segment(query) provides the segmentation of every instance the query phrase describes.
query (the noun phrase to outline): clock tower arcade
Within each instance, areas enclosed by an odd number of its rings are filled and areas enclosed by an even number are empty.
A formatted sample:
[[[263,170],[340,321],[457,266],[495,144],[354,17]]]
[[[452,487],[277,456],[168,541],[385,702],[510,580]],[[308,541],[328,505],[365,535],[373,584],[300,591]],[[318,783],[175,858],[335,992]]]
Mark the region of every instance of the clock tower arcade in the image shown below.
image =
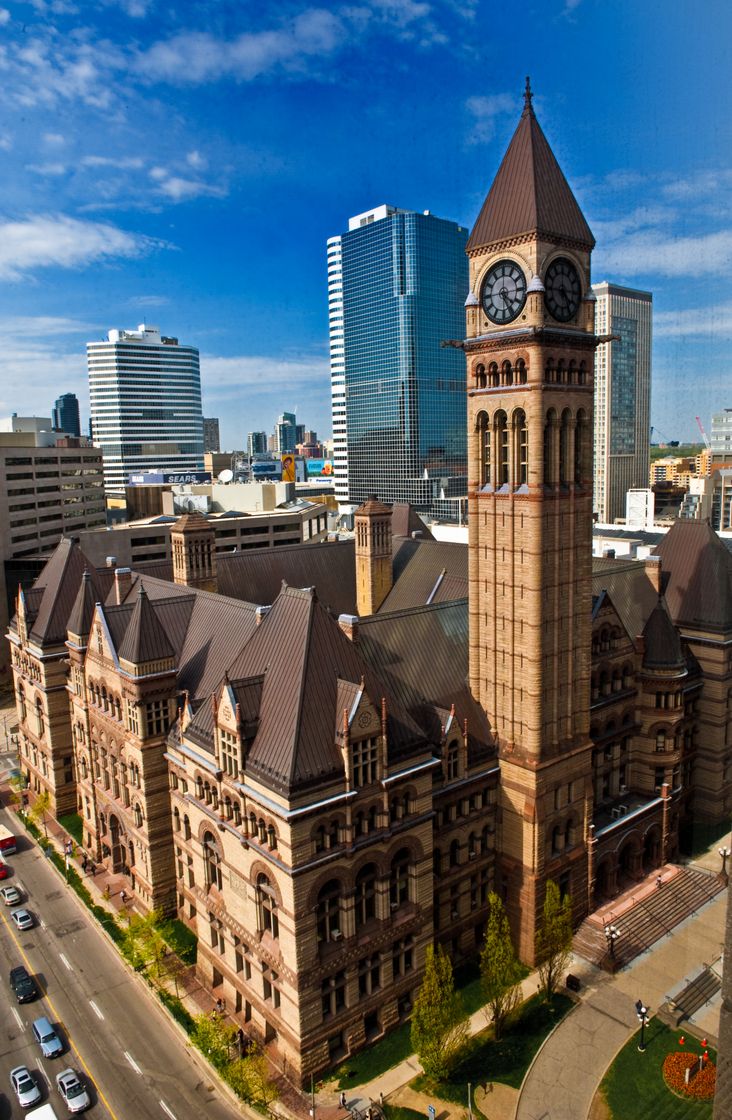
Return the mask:
[[[498,838],[497,889],[503,897],[522,960],[534,962],[536,931],[549,878],[571,895],[575,921],[586,914],[588,902],[588,845],[592,808],[592,771],[589,733],[590,671],[594,298],[590,284],[590,255],[595,241],[535,116],[527,78],[524,109],[517,128],[469,239],[470,283],[466,338],[468,392],[470,684],[488,716],[498,746],[501,772],[501,808]]]

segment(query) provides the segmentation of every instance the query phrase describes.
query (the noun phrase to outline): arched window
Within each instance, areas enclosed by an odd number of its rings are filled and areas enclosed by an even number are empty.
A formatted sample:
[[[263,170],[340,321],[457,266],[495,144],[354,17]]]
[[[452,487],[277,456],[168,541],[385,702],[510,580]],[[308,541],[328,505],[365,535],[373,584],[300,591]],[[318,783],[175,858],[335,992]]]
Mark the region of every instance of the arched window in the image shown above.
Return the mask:
[[[477,423],[477,428],[479,439],[480,473],[480,485],[485,486],[491,484],[491,431],[490,420],[486,412],[482,411],[478,414]]]
[[[274,826],[270,823],[267,829],[267,834],[268,846],[272,849],[277,849],[277,835]]]
[[[262,873],[258,875],[256,888],[259,929],[268,932],[276,939],[279,935],[279,927],[275,892],[266,874]]]
[[[81,755],[79,764],[80,768],[80,775],[82,780],[86,780],[88,776],[88,768],[86,758]]]
[[[590,431],[588,417],[584,410],[580,409],[577,414],[575,434],[575,482],[579,485],[589,482],[592,466],[591,462]]]
[[[191,840],[191,830],[189,817],[186,815],[184,815],[183,822],[183,831],[185,840]]]
[[[317,929],[319,940],[326,942],[340,939],[342,935],[340,907],[342,894],[342,886],[340,881],[334,879],[327,882],[320,890],[317,898],[316,911]]]
[[[453,781],[457,779],[459,775],[459,744],[455,741],[451,741],[447,747],[446,764],[446,776],[448,781]]]
[[[43,736],[45,731],[45,724],[43,706],[41,697],[37,697],[36,702],[36,732],[39,737]]]
[[[371,863],[362,868],[356,878],[355,902],[356,916],[357,923],[364,923],[376,918],[376,899],[377,869],[375,864]]]
[[[27,718],[27,708],[24,690],[20,685],[17,693],[20,722],[25,722]]]
[[[135,826],[138,828],[141,828],[143,823],[143,817],[142,810],[139,803],[135,803],[133,810]]]
[[[548,357],[545,369],[545,381],[548,383],[554,383],[556,380],[556,370],[554,361],[552,357]]]
[[[212,833],[206,832],[203,838],[203,853],[205,882],[207,887],[214,886],[220,889],[222,885],[221,858],[215,839]]]
[[[565,486],[569,485],[571,479],[570,440],[571,414],[569,410],[566,409],[562,412],[560,431],[560,479],[559,477],[560,485]]]
[[[560,846],[560,839],[562,830],[560,825],[556,825],[552,830],[551,839],[551,851],[553,855],[558,854],[561,849]]]
[[[496,435],[497,463],[497,478],[495,483],[499,486],[508,485],[509,479],[509,436],[506,412],[500,411],[495,414],[494,422]]]
[[[449,850],[449,867],[456,867],[459,863],[459,854],[460,848],[459,841],[456,839],[451,842]]]
[[[238,801],[233,801],[233,816],[235,825],[238,827],[241,825],[242,819],[241,810],[240,805]]]
[[[490,387],[499,387],[500,383],[500,378],[497,363],[493,362],[489,364],[488,377],[488,383]]]
[[[552,487],[556,485],[556,470],[555,466],[556,456],[557,415],[554,409],[550,409],[547,414],[544,429],[544,447],[543,480],[545,486]]]
[[[656,748],[655,748],[657,752],[665,752],[666,748],[666,732],[663,728],[656,732]]]
[[[475,371],[476,383],[478,388],[486,388],[486,377],[485,366],[482,364],[477,364]]]
[[[468,849],[469,859],[474,859],[478,853],[478,841],[475,832],[470,832],[468,840]]]
[[[411,859],[408,849],[401,849],[392,860],[390,871],[390,902],[392,910],[409,901],[409,890]]]
[[[580,362],[578,373],[578,385],[585,385],[587,382],[587,374],[586,363],[584,360]]]
[[[525,359],[519,358],[516,363],[516,383],[523,385],[527,384],[527,373]]]
[[[571,848],[572,844],[573,825],[571,820],[568,820],[565,825],[564,838],[564,845],[565,849]]]
[[[521,409],[517,409],[513,415],[514,443],[514,451],[515,457],[514,472],[515,486],[528,485],[528,432],[525,412]]]
[[[506,360],[502,363],[501,372],[501,381],[504,386],[511,386],[513,383],[513,370],[510,361]]]
[[[180,813],[177,805],[173,810],[173,815],[174,831],[179,832],[181,829],[181,822]]]

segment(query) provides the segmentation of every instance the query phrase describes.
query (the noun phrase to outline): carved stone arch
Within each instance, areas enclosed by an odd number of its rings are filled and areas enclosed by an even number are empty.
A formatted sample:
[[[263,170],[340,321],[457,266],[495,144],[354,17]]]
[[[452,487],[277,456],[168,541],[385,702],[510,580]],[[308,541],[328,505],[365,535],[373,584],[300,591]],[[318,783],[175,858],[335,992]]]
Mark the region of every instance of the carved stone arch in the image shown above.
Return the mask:
[[[272,865],[259,858],[252,861],[249,871],[249,881],[255,887],[260,875],[265,875],[268,879],[274,892],[278,905],[282,905],[282,891],[275,872]]]
[[[501,363],[501,384],[504,386],[512,386],[514,381],[513,370],[510,360],[506,359]]]
[[[319,895],[332,882],[337,884],[340,897],[344,898],[351,893],[350,873],[345,875],[343,868],[335,869],[331,866],[323,869],[311,883],[308,890],[306,901],[306,906],[310,911],[316,907]]]
[[[500,487],[509,484],[510,474],[510,452],[508,418],[504,410],[500,409],[495,412],[493,420],[495,475],[495,486]]]
[[[513,410],[511,418],[513,459],[512,466],[513,483],[515,488],[528,484],[529,458],[529,441],[526,411],[522,408],[517,408]]]
[[[478,388],[485,388],[487,384],[487,379],[485,366],[481,361],[475,366],[474,373],[475,381]]]
[[[415,864],[421,861],[424,857],[424,848],[420,841],[414,836],[400,836],[394,838],[386,852],[385,859],[385,863],[388,869],[398,852],[404,849],[408,850],[411,858]]]
[[[500,376],[497,363],[494,361],[489,364],[488,373],[488,385],[491,387],[499,387],[500,383]]]
[[[527,363],[524,357],[517,357],[515,364],[515,379],[517,384],[524,385],[527,383]]]
[[[578,373],[578,384],[582,386],[587,385],[587,364],[585,360],[581,360],[579,364]]]
[[[491,462],[492,458],[491,451],[492,434],[490,416],[485,410],[481,410],[476,417],[476,432],[478,436],[479,476],[479,482],[481,487],[488,485],[492,482],[491,469]]]

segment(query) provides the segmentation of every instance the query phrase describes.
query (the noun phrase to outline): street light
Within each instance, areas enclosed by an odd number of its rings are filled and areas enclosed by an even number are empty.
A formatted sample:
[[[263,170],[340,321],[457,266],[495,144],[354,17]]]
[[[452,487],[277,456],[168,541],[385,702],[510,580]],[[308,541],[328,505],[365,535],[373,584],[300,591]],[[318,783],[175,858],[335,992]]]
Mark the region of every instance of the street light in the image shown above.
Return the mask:
[[[621,930],[613,924],[609,924],[604,927],[604,932],[609,948],[611,958],[615,961],[615,943],[621,934]]]
[[[726,846],[718,848],[719,854],[722,860],[722,876],[726,879],[727,875],[726,870],[726,864],[727,860],[730,855],[730,849]]]
[[[635,1005],[637,1016],[641,1026],[641,1030],[640,1041],[638,1047],[638,1051],[642,1053],[646,1050],[644,1033],[646,1024],[648,1020],[648,1009],[641,1000],[637,1000]]]

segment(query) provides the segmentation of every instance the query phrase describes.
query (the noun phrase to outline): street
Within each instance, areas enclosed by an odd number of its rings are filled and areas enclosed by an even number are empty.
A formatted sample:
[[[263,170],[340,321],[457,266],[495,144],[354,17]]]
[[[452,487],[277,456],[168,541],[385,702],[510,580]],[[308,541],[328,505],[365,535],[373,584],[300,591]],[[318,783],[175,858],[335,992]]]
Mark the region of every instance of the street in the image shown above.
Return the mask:
[[[15,1066],[25,1063],[61,1118],[69,1114],[55,1086],[55,1074],[69,1065],[82,1074],[93,1099],[88,1115],[119,1120],[166,1116],[171,1120],[188,1120],[204,1111],[208,1117],[225,1118],[241,1115],[207,1075],[142,980],[131,974],[71,889],[66,888],[37,846],[21,834],[18,852],[7,859],[14,873],[7,883],[23,889],[23,903],[40,923],[30,930],[20,933],[10,921],[10,908],[0,905],[0,958],[8,1010],[0,1064],[1,1117],[25,1115],[10,1087],[9,1072]],[[29,1026],[43,1014],[58,1028],[67,1047],[62,1057],[51,1060],[42,1058]],[[9,969],[21,963],[34,975],[43,996],[30,1003],[17,1005],[8,985]],[[15,821],[5,812],[0,812],[0,822],[15,830]]]

